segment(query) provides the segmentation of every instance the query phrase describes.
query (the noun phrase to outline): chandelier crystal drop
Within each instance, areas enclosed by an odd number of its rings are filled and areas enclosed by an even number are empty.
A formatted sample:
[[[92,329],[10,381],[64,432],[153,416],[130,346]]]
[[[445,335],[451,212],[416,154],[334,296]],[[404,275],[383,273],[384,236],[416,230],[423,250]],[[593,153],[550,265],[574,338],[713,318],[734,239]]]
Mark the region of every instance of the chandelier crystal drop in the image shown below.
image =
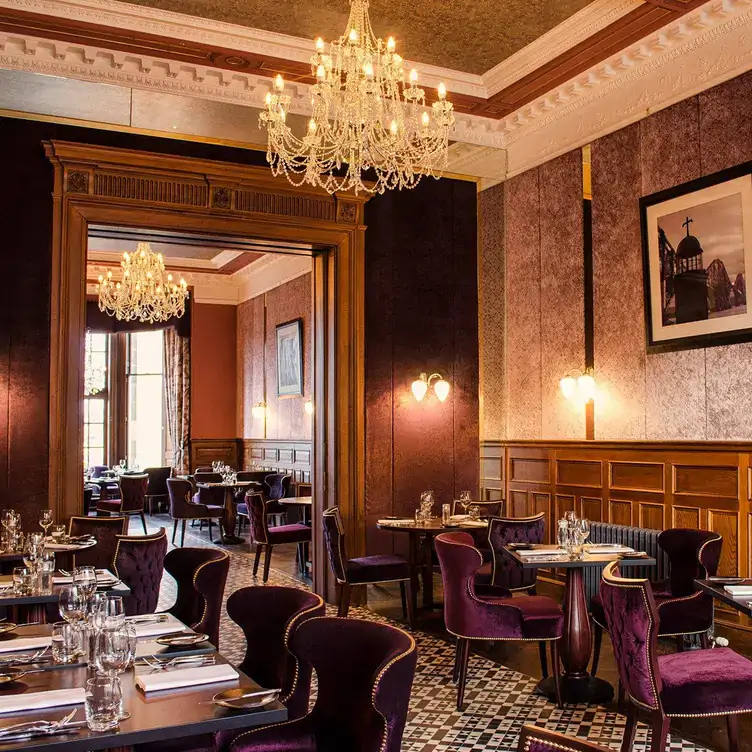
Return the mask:
[[[124,252],[121,264],[123,272],[121,281],[115,281],[112,276],[112,272],[108,271],[106,276],[99,275],[97,289],[99,300],[99,309],[120,320],[128,321],[135,320],[152,323],[183,316],[189,294],[185,280],[181,278],[179,283],[175,283],[171,274],[165,274],[165,264],[161,253],[155,254],[148,243],[141,242],[134,253]]]
[[[284,79],[279,75],[275,78],[273,88],[266,96],[266,108],[260,115],[260,124],[268,133],[267,159],[274,175],[284,174],[294,186],[306,183],[323,188],[330,193],[347,190],[381,194],[387,189],[415,187],[424,174],[438,178],[447,163],[449,134],[454,123],[453,106],[446,98],[446,88],[442,82],[438,88],[438,98],[429,109],[425,103],[425,91],[417,86],[418,72],[412,69],[406,83],[402,57],[395,51],[395,40],[390,36],[386,43],[374,35],[368,13],[368,0],[352,0],[346,34],[330,44],[328,53],[321,37],[316,41],[316,53],[311,58],[311,71],[316,83],[310,87],[312,111],[306,134],[301,137],[294,134],[286,122],[291,102],[291,96],[284,93]],[[372,170],[376,181],[367,182],[371,176],[363,174]]]

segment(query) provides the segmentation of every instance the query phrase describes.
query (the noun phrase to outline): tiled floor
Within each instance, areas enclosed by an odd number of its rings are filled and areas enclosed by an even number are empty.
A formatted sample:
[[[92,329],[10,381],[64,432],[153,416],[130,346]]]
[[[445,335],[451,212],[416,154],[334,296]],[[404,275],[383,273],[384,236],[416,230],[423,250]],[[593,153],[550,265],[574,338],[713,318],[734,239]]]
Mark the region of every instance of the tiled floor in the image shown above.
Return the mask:
[[[539,725],[615,748],[620,746],[625,719],[612,708],[567,706],[562,710],[533,693],[539,668],[536,645],[504,644],[482,654],[472,654],[464,712],[455,711],[456,688],[452,681],[454,645],[444,638],[437,624],[415,632],[419,658],[403,745],[404,752],[438,752],[488,750],[515,750],[520,729],[524,723]],[[225,597],[239,588],[262,583],[253,579],[250,549],[244,544],[226,547],[232,559]],[[354,608],[350,616],[374,620],[390,620],[400,618],[398,593],[379,588],[368,595],[375,609]],[[295,575],[294,547],[275,548],[269,584],[306,587]],[[701,739],[715,749],[726,749],[725,724],[719,719],[704,719],[682,728],[683,736]],[[220,649],[230,660],[239,661],[246,650],[241,630],[225,614],[221,626]],[[703,746],[671,734],[670,752],[705,750]],[[168,608],[174,598],[174,584],[167,576],[163,582],[159,608]],[[603,669],[598,674],[613,682],[615,670],[608,645],[604,643]],[[186,537],[186,546],[210,546],[207,534],[190,531]],[[646,727],[640,726],[634,750],[646,749],[649,736]],[[150,521],[150,527],[169,524],[169,518],[157,516]],[[752,750],[752,745],[742,734],[742,750]]]

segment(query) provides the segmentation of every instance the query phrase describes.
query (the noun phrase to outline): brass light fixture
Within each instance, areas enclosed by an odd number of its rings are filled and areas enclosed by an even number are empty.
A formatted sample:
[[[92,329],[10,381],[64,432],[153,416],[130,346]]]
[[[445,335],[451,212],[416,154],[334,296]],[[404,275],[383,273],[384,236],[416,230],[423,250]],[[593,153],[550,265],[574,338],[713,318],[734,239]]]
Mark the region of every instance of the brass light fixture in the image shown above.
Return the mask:
[[[451,388],[449,382],[445,380],[440,373],[434,373],[429,376],[424,372],[420,374],[419,378],[412,382],[411,388],[413,395],[417,401],[422,401],[428,391],[432,387],[439,401],[444,402],[447,398]]]

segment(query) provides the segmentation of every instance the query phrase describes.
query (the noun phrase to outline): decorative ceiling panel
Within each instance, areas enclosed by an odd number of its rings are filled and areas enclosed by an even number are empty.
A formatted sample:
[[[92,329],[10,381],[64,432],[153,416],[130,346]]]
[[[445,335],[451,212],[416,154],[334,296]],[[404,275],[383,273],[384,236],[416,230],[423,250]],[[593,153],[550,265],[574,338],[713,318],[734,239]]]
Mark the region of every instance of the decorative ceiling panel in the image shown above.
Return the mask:
[[[533,41],[589,4],[592,0],[473,0],[466,2],[451,0],[373,0],[370,5],[371,17],[376,34],[385,38],[391,34],[397,40],[399,52],[410,60],[477,74],[483,73]],[[132,3],[311,39],[321,36],[328,42],[345,31],[349,8],[347,0],[201,0],[131,0]]]

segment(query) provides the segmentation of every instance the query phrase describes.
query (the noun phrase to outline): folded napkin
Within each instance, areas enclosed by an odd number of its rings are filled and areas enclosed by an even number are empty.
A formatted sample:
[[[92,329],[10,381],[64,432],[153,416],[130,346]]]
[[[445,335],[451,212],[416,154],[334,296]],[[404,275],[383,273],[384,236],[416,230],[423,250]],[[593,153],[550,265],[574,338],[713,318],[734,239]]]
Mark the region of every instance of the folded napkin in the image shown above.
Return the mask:
[[[13,713],[27,710],[49,708],[56,708],[62,706],[81,704],[85,703],[85,688],[72,688],[70,689],[51,690],[11,695],[0,696],[0,713]]]
[[[723,590],[733,597],[752,596],[752,585],[725,585]]]
[[[600,544],[591,544],[586,547],[586,551],[590,553],[602,554],[603,553],[634,553],[634,548],[624,545]]]
[[[97,582],[116,582],[120,580],[110,571],[105,569],[96,569]],[[73,575],[67,575],[55,574],[53,578],[53,583],[57,585],[72,584],[73,580]]]
[[[410,518],[395,518],[393,519],[381,519],[377,520],[377,524],[382,525],[391,525],[389,524],[398,525],[406,525],[412,523],[414,523],[414,519]]]
[[[488,525],[487,521],[481,520],[474,520],[466,519],[459,523],[461,527],[486,528]]]
[[[565,553],[564,549],[557,547],[548,547],[542,546],[537,548],[525,549],[516,551],[517,555],[524,557],[537,556],[539,557],[555,555],[561,555]]]
[[[17,652],[36,650],[51,646],[51,636],[43,636],[41,637],[29,637],[27,638],[17,637],[13,639],[0,641],[0,653]]]
[[[171,689],[223,682],[237,682],[239,678],[238,672],[228,664],[223,664],[189,668],[161,670],[153,673],[144,673],[136,676],[135,685],[145,693],[162,690]]]
[[[185,630],[187,626],[170,614],[166,621],[141,623],[136,622],[134,623],[137,638],[140,639],[172,633]]]
[[[450,516],[450,521],[455,522],[459,522],[470,518],[468,514],[456,514]]]

